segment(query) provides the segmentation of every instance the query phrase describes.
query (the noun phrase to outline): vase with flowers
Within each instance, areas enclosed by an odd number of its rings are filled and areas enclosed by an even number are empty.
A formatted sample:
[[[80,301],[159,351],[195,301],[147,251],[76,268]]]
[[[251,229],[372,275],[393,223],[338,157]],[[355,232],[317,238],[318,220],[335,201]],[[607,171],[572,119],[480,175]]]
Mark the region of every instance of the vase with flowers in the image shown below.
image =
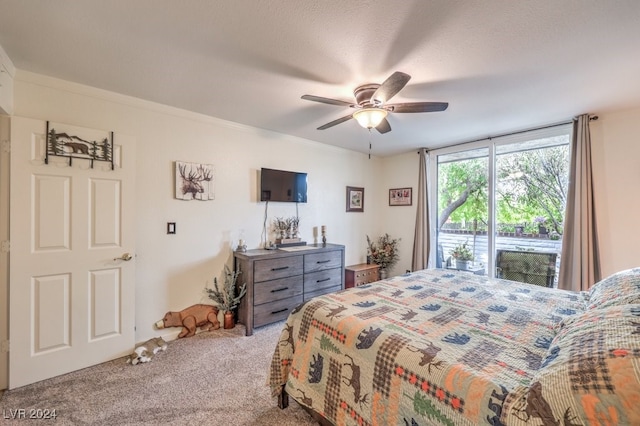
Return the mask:
[[[383,279],[387,278],[388,269],[391,269],[399,261],[399,252],[398,247],[400,239],[395,239],[390,237],[386,232],[384,235],[379,237],[376,241],[372,241],[367,234],[367,241],[368,245],[367,252],[367,257],[374,263],[380,265],[380,278]]]
[[[472,251],[468,246],[466,240],[465,243],[455,246],[453,250],[450,251],[451,256],[455,259],[457,269],[465,270],[468,269],[469,262],[473,261],[474,257]]]

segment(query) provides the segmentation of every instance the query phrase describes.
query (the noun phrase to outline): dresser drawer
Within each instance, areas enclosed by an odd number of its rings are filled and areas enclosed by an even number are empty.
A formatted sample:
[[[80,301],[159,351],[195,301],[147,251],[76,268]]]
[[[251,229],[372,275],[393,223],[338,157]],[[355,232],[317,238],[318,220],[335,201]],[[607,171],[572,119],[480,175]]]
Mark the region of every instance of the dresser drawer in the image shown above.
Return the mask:
[[[298,256],[291,256],[287,257],[255,261],[254,272],[254,282],[259,282],[299,275],[303,274],[303,255]]]
[[[355,277],[355,284],[356,286],[369,283],[374,282],[379,280],[379,275],[377,267],[376,269],[371,269],[363,271],[356,272]]]
[[[338,286],[342,287],[342,268],[336,268],[334,269],[326,270],[304,274],[304,292],[313,292],[325,288]]]
[[[304,272],[306,273],[342,267],[342,251],[330,251],[320,253],[308,254],[304,255]]]
[[[279,321],[287,318],[291,310],[303,302],[303,295],[299,295],[293,297],[259,305],[254,307],[254,327],[257,327]]]
[[[269,281],[255,283],[254,288],[254,305],[259,305],[265,303],[300,295],[303,291],[303,282],[302,278],[300,275],[291,277]]]
[[[373,264],[359,264],[355,265],[351,265],[345,268],[345,288],[350,288],[357,286],[374,282],[379,280],[379,265]]]
[[[317,296],[342,290],[341,286],[336,286],[332,287],[329,287],[314,291],[310,292],[305,292],[304,295],[304,300],[305,302],[310,299]]]

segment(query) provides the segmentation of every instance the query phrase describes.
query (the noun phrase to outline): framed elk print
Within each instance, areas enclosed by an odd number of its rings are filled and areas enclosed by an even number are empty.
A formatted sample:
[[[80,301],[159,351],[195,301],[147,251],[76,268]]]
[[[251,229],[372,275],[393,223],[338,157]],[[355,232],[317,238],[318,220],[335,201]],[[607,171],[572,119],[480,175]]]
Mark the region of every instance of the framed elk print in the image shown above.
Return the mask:
[[[364,188],[358,187],[352,187],[348,186],[346,189],[346,212],[364,212]]]
[[[396,188],[389,190],[389,206],[408,206],[412,205],[412,188]]]
[[[212,200],[215,198],[214,189],[214,166],[209,164],[191,163],[175,161],[175,198],[182,200],[202,200],[200,201]]]

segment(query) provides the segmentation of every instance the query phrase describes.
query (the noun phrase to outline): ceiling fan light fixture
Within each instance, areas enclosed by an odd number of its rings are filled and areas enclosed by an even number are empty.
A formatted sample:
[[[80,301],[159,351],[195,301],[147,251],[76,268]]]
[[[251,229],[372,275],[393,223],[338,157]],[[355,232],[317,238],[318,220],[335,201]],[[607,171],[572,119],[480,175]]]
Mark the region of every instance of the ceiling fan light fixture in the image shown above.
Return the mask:
[[[363,108],[353,113],[353,118],[364,128],[370,129],[378,126],[387,115],[388,113],[385,109],[377,108]]]

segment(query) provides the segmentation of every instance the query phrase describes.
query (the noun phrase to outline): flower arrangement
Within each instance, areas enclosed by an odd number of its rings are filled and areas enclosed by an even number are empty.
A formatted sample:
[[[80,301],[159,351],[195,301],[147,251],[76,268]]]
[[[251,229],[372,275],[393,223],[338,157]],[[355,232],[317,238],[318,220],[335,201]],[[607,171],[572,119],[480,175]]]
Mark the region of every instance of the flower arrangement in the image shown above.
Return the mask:
[[[473,261],[474,257],[471,249],[467,246],[467,242],[464,243],[457,246],[449,252],[456,261]]]
[[[287,218],[276,217],[273,223],[273,227],[276,232],[281,239],[288,238],[296,238],[298,234],[300,218],[296,216],[291,217]]]
[[[290,225],[288,221],[288,219],[285,219],[280,217],[276,217],[273,223],[273,227],[279,237],[283,239],[286,237],[286,234],[289,229]]]
[[[543,226],[546,222],[546,217],[540,216],[539,216],[534,219],[534,223],[535,223],[540,226]]]
[[[218,308],[224,312],[230,312],[238,306],[242,298],[246,293],[246,283],[242,285],[239,290],[238,295],[236,295],[236,282],[237,278],[241,273],[241,271],[233,271],[225,264],[224,266],[225,280],[224,284],[220,290],[218,285],[217,278],[214,276],[214,289],[208,288],[204,288],[209,297],[215,304]]]
[[[292,216],[294,217],[289,218],[290,229],[291,231],[291,235],[294,239],[298,237],[299,223],[300,219],[296,216]]]
[[[368,245],[367,254],[371,261],[379,265],[383,269],[391,268],[396,264],[399,259],[398,246],[400,239],[392,239],[386,232],[384,235],[378,238],[377,242],[372,242],[367,234],[367,241]]]

